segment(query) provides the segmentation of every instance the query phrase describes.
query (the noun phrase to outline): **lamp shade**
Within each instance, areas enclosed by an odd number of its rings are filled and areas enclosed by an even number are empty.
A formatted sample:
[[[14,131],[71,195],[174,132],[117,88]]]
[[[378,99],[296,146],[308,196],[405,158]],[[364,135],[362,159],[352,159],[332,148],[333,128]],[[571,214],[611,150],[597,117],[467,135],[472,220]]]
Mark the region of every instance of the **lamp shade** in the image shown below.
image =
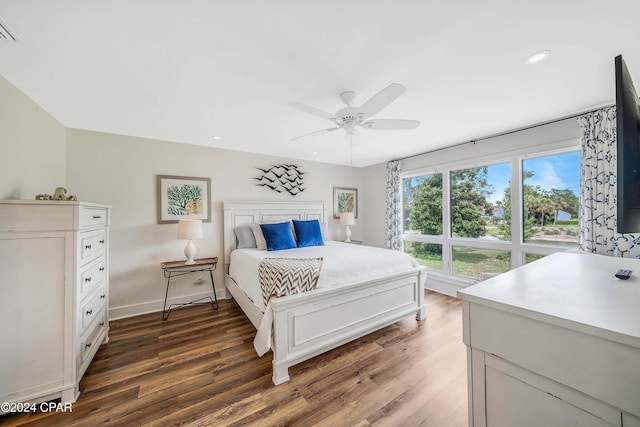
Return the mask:
[[[340,224],[343,225],[354,225],[355,223],[354,213],[352,212],[341,212],[340,215]]]
[[[203,229],[201,220],[179,220],[178,227],[177,235],[177,239],[182,239],[186,240],[195,239],[203,239]]]

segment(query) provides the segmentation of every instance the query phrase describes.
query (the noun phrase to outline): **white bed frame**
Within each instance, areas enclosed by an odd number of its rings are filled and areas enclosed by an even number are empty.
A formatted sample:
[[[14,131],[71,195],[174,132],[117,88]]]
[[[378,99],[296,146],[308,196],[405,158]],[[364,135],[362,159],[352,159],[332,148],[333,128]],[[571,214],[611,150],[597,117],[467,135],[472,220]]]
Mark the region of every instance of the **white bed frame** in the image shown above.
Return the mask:
[[[417,320],[425,320],[424,292],[423,284],[426,278],[426,268],[420,267],[409,271],[333,288],[324,288],[304,293],[271,299],[273,314],[273,381],[276,385],[289,381],[288,368],[303,361],[396,322],[415,313]],[[253,223],[284,221],[294,219],[304,220],[315,219],[326,223],[327,211],[325,204],[313,202],[271,202],[233,201],[224,203],[224,247],[225,281],[227,295],[231,294],[255,327],[259,327],[263,314],[228,275],[230,254],[237,244],[233,229],[238,226]]]

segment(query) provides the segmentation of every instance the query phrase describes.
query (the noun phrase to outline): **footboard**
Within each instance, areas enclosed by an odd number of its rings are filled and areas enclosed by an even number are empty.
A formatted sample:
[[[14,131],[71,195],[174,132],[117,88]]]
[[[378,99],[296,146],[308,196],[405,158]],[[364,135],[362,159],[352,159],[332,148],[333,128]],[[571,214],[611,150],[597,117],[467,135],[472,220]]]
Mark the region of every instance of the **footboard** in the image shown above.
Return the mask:
[[[307,294],[299,294],[272,300],[274,318],[273,331],[273,382],[277,385],[289,380],[288,369],[291,366],[389,325],[412,314],[419,320],[425,319],[424,296],[423,284],[426,276],[426,268],[422,267],[411,271],[338,288],[320,289]]]

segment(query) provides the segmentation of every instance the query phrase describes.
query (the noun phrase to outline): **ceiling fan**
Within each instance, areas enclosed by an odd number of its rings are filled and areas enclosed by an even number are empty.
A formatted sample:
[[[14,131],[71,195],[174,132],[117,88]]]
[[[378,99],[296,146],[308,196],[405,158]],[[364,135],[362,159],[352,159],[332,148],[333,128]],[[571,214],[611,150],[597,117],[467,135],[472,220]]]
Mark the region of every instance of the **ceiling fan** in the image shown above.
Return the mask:
[[[372,97],[359,107],[352,106],[356,94],[351,91],[340,93],[340,99],[347,106],[333,114],[296,102],[289,102],[288,105],[300,110],[331,121],[335,126],[292,138],[293,141],[315,134],[333,132],[340,129],[344,129],[347,142],[352,145],[358,142],[359,137],[357,127],[374,130],[391,130],[414,129],[419,125],[421,121],[414,120],[392,119],[378,119],[370,120],[371,117],[389,105],[407,90],[402,84],[392,83]]]

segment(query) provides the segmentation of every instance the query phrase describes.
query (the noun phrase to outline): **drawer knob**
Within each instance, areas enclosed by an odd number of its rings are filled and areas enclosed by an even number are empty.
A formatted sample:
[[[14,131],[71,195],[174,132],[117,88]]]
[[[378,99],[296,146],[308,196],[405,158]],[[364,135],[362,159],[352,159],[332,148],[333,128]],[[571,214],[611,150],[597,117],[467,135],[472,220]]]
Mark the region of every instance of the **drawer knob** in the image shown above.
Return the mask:
[[[106,324],[104,322],[100,322],[99,325],[101,327],[102,327]]]
[[[99,270],[99,271],[103,271],[106,269],[104,267],[100,267]]]
[[[91,249],[91,245],[85,245],[85,249]]]
[[[94,214],[93,219],[100,219],[103,217],[99,215],[95,215]]]
[[[91,277],[87,277],[86,279],[85,277],[85,282],[91,282]]]
[[[104,244],[106,242],[104,240],[100,240],[99,242],[100,244]]]
[[[107,296],[104,294],[103,294],[99,297],[102,299],[103,299]]]
[[[91,346],[91,342],[87,343],[85,345],[86,348],[90,348]]]
[[[87,315],[91,315],[92,313],[92,309],[88,310],[86,312]]]

